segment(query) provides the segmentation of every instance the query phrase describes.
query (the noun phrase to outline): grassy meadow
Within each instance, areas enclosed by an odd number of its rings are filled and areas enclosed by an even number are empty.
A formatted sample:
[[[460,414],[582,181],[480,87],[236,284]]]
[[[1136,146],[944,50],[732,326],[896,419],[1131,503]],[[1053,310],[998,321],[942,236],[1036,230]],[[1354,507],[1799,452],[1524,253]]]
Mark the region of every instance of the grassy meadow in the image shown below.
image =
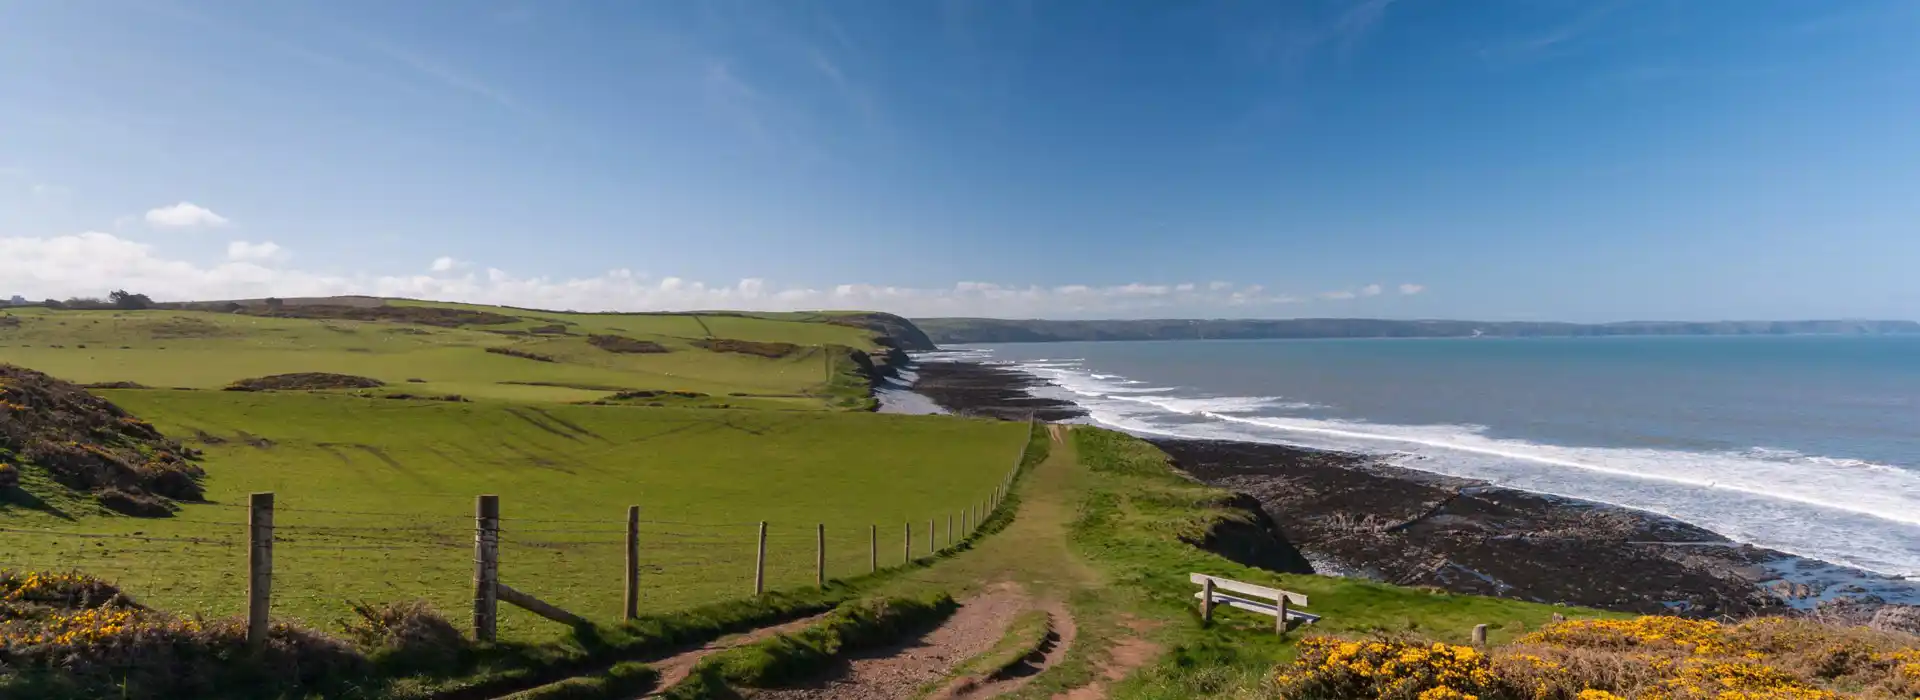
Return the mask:
[[[824,408],[845,393],[833,385],[849,365],[830,346],[872,349],[871,333],[843,325],[731,316],[589,314],[504,310],[519,320],[509,323],[444,327],[382,321],[294,318],[195,311],[79,311],[26,308],[5,311],[10,321],[0,328],[0,360],[82,383],[133,382],[150,387],[216,389],[236,380],[288,372],[325,372],[372,377],[407,392],[524,401],[585,401],[623,390],[689,391],[795,408]],[[709,337],[796,345],[783,358],[709,351],[694,344]],[[666,352],[640,354],[608,352],[588,342],[592,335],[612,335],[659,344]],[[553,359],[550,363],[486,350],[509,349]],[[439,308],[478,310],[488,308],[434,303]]]
[[[94,391],[205,454],[207,504],[185,503],[175,518],[120,517],[28,468],[21,488],[0,496],[0,567],[85,570],[117,581],[144,602],[169,610],[223,617],[244,611],[247,493],[276,492],[275,615],[324,626],[345,614],[347,600],[385,601],[423,598],[459,618],[471,597],[473,502],[478,493],[502,496],[502,581],[585,616],[607,621],[620,613],[626,507],[641,506],[643,611],[664,612],[751,593],[758,522],[769,522],[768,588],[811,584],[817,525],[826,525],[830,577],[867,572],[870,528],[878,525],[882,567],[904,559],[904,524],[913,522],[915,557],[927,553],[926,523],[935,519],[944,545],[948,518],[985,496],[1012,465],[1027,437],[1024,425],[843,410],[850,362],[826,345],[875,348],[870,332],[844,325],[742,316],[575,314],[439,305],[515,315],[515,323],[452,327],[365,320],[285,318],[215,312],[10,310],[0,329],[0,360],[78,382],[133,382],[153,388]],[[331,372],[383,379],[387,388],[349,391],[214,391],[235,380],[291,372]],[[797,345],[783,357],[706,350],[695,343],[707,337]],[[558,626],[503,606],[502,634],[512,639],[551,636]],[[585,338],[604,333],[659,343],[668,353],[608,353]],[[609,400],[616,391],[677,391],[709,394]],[[460,394],[467,402],[381,398],[399,392],[420,395]],[[485,352],[499,346],[540,355],[553,362]],[[37,534],[41,530],[89,534],[91,538]]]

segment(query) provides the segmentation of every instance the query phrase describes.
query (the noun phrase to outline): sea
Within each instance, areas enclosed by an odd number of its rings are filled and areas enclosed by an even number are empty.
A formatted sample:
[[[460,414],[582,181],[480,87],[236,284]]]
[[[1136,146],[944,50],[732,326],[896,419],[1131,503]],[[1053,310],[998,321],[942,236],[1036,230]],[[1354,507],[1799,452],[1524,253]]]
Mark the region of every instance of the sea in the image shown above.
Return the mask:
[[[1091,422],[1142,435],[1268,442],[1369,454],[1407,468],[1486,480],[1497,485],[1647,510],[1705,527],[1737,541],[1891,577],[1920,581],[1920,336],[1716,336],[1658,337],[1159,341],[977,345],[955,347],[921,357],[923,361],[956,360],[1001,364],[1050,381],[1036,394],[1073,401],[1087,411]]]

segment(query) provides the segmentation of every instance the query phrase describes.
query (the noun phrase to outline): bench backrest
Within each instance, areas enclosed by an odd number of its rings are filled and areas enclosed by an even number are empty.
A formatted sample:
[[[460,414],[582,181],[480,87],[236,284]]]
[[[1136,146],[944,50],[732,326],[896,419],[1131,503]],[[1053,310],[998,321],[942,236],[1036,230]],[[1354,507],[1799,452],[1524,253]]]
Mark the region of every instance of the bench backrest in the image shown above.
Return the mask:
[[[1284,596],[1291,605],[1308,606],[1308,599],[1305,595],[1274,588],[1252,584],[1196,573],[1190,573],[1190,582],[1199,585],[1211,580],[1215,589],[1279,601]]]

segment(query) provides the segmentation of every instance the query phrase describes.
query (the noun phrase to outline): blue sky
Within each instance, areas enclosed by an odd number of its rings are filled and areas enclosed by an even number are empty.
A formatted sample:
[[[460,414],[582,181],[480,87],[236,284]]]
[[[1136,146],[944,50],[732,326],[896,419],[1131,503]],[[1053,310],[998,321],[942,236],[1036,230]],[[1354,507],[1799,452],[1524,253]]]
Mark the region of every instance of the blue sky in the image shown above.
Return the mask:
[[[0,295],[67,296],[131,285],[163,299],[365,292],[584,309],[870,307],[921,315],[1113,316],[1356,316],[1582,320],[1920,316],[1920,18],[1916,0],[1338,0],[1173,2],[730,2],[80,0],[0,3]]]

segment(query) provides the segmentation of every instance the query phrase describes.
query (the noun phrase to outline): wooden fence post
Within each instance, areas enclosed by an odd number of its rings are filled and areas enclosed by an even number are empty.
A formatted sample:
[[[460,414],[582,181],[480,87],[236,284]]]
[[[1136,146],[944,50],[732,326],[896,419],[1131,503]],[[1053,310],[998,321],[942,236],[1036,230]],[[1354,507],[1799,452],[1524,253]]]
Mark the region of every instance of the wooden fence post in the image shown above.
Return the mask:
[[[476,640],[486,643],[496,642],[498,587],[499,497],[495,495],[479,495],[476,500],[476,531],[475,535],[473,623]]]
[[[757,549],[754,584],[754,596],[763,595],[765,579],[764,573],[766,554],[767,532],[767,525],[766,521],[760,521],[758,527]]]
[[[816,535],[816,582],[818,587],[826,588],[826,578],[825,571],[826,561],[824,524],[817,524]]]
[[[249,515],[249,547],[248,620],[247,641],[256,649],[264,645],[270,628],[270,612],[272,569],[274,495],[272,492],[251,493]]]
[[[928,526],[928,552],[931,555],[937,551],[936,533],[937,531],[935,527],[936,521],[933,519],[929,519]]]
[[[631,505],[627,512],[627,523],[625,549],[625,583],[623,605],[623,620],[630,621],[637,619],[639,585],[639,506]]]
[[[1214,585],[1213,584],[1213,579],[1209,578],[1202,581],[1202,597],[1199,605],[1201,617],[1204,623],[1210,623],[1212,614]]]
[[[945,543],[949,547],[953,546],[954,523],[954,518],[952,512],[947,515],[947,526]]]
[[[1484,624],[1477,624],[1472,631],[1472,646],[1484,648],[1486,644],[1488,625]]]
[[[911,563],[912,558],[911,553],[912,540],[911,527],[911,523],[907,522],[904,526],[904,558],[903,563]]]
[[[877,541],[877,525],[870,525],[870,572],[877,572],[878,568]]]

